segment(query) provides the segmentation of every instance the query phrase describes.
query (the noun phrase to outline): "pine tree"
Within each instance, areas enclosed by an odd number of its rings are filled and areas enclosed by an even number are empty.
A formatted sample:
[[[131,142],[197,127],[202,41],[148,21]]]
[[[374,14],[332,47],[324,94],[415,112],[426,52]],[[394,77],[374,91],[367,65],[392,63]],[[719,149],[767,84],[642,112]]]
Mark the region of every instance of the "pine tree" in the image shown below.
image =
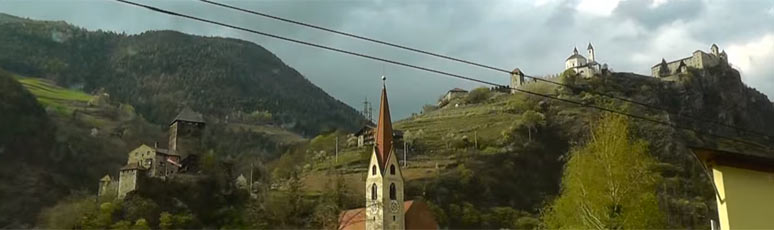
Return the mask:
[[[561,195],[542,213],[545,227],[552,229],[561,228],[605,229],[664,228],[664,216],[659,208],[656,192],[659,176],[651,170],[656,161],[648,154],[647,141],[631,138],[627,119],[619,115],[605,115],[593,130],[589,142],[584,146],[576,147],[571,152],[563,175]]]

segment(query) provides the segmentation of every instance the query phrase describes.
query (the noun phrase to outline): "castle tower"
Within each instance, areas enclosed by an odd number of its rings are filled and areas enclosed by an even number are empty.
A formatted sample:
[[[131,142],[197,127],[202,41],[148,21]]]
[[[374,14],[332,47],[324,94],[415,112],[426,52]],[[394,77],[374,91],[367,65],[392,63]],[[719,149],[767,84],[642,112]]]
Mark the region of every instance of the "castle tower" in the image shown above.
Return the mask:
[[[368,175],[366,182],[366,220],[365,228],[369,230],[386,229],[405,229],[404,196],[404,182],[398,161],[397,156],[394,152],[392,139],[393,133],[386,91],[386,86],[383,86],[377,127],[375,134],[375,143],[369,164]]]
[[[511,93],[516,93],[516,88],[524,84],[525,82],[524,76],[523,72],[518,68],[515,68],[511,73],[510,83]]]
[[[169,133],[169,153],[180,154],[181,160],[189,156],[201,153],[201,139],[205,123],[201,114],[197,113],[186,107],[175,118],[170,124]]]
[[[589,43],[587,48],[588,52],[588,55],[589,63],[594,63],[595,61],[594,49],[591,43]]]
[[[711,53],[716,56],[719,56],[719,52],[718,47],[716,44],[712,44],[711,49]]]

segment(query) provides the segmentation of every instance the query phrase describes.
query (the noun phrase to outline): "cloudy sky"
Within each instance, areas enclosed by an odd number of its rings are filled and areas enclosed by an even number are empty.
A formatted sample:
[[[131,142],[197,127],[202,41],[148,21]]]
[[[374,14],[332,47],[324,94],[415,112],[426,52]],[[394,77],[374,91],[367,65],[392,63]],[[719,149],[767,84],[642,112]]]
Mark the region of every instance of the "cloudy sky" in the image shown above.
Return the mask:
[[[727,52],[731,63],[741,72],[744,83],[774,97],[774,0],[544,0],[527,1],[471,0],[331,0],[285,0],[221,1],[225,3],[357,34],[482,63],[505,69],[519,68],[529,75],[537,76],[562,72],[565,59],[576,46],[584,53],[588,42],[594,43],[597,60],[607,63],[614,71],[650,74],[649,67],[663,59],[671,60],[688,56],[696,49],[707,50],[713,42]],[[471,89],[481,85],[447,77],[288,43],[252,34],[165,15],[107,0],[0,0],[0,12],[41,20],[61,20],[92,30],[100,29],[134,34],[149,30],[171,29],[198,35],[232,37],[252,41],[267,48],[333,96],[360,110],[364,99],[376,102],[381,84],[380,75],[386,75],[393,117],[399,119],[419,111],[424,104],[431,104],[447,90],[456,87]],[[429,67],[500,83],[507,84],[508,76],[500,73],[338,36],[209,5],[195,0],[176,0],[162,1],[136,0],[158,7],[294,38]]]

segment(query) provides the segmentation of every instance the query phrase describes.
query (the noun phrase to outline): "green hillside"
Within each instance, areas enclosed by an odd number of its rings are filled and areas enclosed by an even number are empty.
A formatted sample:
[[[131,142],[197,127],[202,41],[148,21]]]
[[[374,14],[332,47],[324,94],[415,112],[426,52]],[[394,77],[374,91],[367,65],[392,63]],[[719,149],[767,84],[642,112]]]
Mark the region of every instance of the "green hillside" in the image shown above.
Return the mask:
[[[29,223],[34,219],[41,206],[55,202],[63,192],[60,188],[63,184],[56,180],[56,176],[49,172],[48,167],[54,165],[50,157],[53,149],[57,149],[55,142],[54,124],[47,116],[44,110],[36,101],[33,95],[27,91],[7,72],[0,70],[0,124],[0,166],[0,178],[4,181],[0,185],[0,227],[7,228],[16,228],[29,227]]]
[[[72,103],[86,103],[93,98],[92,96],[82,92],[73,90],[69,90],[56,86],[45,80],[34,78],[20,78],[19,81],[25,88],[35,95],[39,103],[45,107],[49,107],[63,114],[70,114],[73,112]]]
[[[595,123],[603,114],[598,110],[524,94],[508,94],[477,88],[484,95],[482,100],[470,96],[456,99],[439,108],[430,108],[419,115],[395,122],[394,127],[403,131],[410,150],[408,168],[404,168],[407,185],[406,196],[425,199],[432,204],[442,225],[452,228],[531,228],[537,226],[540,212],[558,193],[563,168],[570,149],[585,143]],[[769,127],[774,123],[774,108],[766,96],[742,84],[737,71],[726,65],[704,70],[694,70],[681,76],[680,81],[668,82],[650,77],[627,73],[615,73],[586,80],[566,74],[559,80],[577,87],[572,89],[540,82],[524,85],[523,89],[606,108],[618,110],[661,121],[672,121],[679,125],[759,143],[761,145],[749,145],[631,118],[633,136],[648,141],[648,153],[659,161],[656,170],[662,179],[658,191],[659,207],[665,214],[668,228],[703,228],[715,212],[715,200],[710,182],[691,154],[688,145],[761,152],[769,141],[761,136],[701,122],[695,119],[716,121],[753,130]],[[346,133],[317,136],[304,151],[286,155],[275,164],[276,172],[285,173],[294,165],[302,172],[306,190],[312,193],[325,190],[325,182],[334,177],[329,172],[333,167],[342,173],[348,189],[356,198],[363,195],[364,177],[370,149],[353,147],[349,142],[341,148],[337,162],[332,155],[334,138],[347,139]],[[629,99],[646,102],[654,106],[682,112],[681,117],[589,93],[581,89],[588,89]],[[395,145],[401,158],[403,143]]]
[[[153,123],[166,124],[184,106],[189,106],[215,120],[221,120],[236,116],[241,113],[267,112],[272,115],[270,122],[304,135],[314,135],[322,131],[337,129],[354,130],[363,118],[354,109],[331,97],[269,51],[251,42],[227,38],[194,36],[172,31],[151,31],[136,35],[129,35],[100,31],[89,31],[61,22],[27,20],[2,14],[0,25],[0,68],[27,76],[38,76],[58,85],[87,92],[103,89],[119,102],[133,105],[139,113]]]

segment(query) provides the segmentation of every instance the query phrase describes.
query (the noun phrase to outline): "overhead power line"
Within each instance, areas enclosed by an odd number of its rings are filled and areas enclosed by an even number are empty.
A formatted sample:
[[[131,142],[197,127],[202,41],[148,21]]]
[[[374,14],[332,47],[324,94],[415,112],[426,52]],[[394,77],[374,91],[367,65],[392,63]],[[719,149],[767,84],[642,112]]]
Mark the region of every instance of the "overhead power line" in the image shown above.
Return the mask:
[[[678,129],[688,130],[701,135],[710,136],[750,145],[757,147],[767,147],[758,143],[747,141],[694,129],[642,116],[614,110],[598,106],[561,98],[553,96],[511,87],[495,83],[461,75],[397,61],[331,47],[327,46],[285,37],[255,30],[206,19],[162,9],[147,5],[125,0],[115,0],[126,4],[132,5],[161,13],[180,17],[221,26],[244,31],[295,43],[314,47],[332,51],[388,63],[420,70],[456,78],[480,83],[506,89],[510,89],[527,94],[546,98],[580,106],[595,109],[600,111],[609,112],[645,121]]]
[[[435,57],[453,61],[505,73],[511,73],[511,71],[496,67],[462,59],[423,50],[385,41],[354,34],[299,21],[281,17],[253,10],[242,8],[227,4],[215,2],[210,0],[198,0],[202,2],[213,5],[243,12],[271,19],[324,31],[370,42],[414,52]],[[626,98],[616,96],[611,94],[605,93],[545,79],[538,77],[524,75],[524,77],[569,88],[575,90],[583,91],[597,95],[638,105],[652,109],[664,111],[672,115],[683,117],[698,121],[722,126],[740,131],[748,132],[757,135],[763,136],[774,139],[774,137],[770,136],[766,133],[716,121],[688,115],[684,115],[666,108],[656,106]]]

